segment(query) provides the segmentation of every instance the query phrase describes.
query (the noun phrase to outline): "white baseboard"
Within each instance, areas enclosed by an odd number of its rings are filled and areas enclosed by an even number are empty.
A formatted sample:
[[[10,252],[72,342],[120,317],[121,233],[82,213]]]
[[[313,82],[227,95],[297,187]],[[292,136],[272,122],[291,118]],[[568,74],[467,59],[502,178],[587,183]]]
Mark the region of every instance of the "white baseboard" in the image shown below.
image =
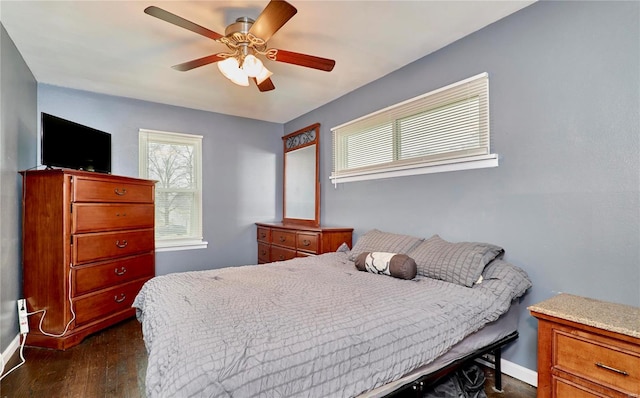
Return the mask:
[[[4,372],[4,367],[18,349],[20,346],[20,334],[18,334],[1,354],[2,366],[2,372]]]
[[[502,373],[508,375],[512,377],[535,387],[537,387],[537,380],[538,382],[537,372],[529,369],[517,364],[501,358],[501,369]],[[494,368],[494,365],[486,361],[481,359],[477,359],[476,361],[484,365],[489,367]]]

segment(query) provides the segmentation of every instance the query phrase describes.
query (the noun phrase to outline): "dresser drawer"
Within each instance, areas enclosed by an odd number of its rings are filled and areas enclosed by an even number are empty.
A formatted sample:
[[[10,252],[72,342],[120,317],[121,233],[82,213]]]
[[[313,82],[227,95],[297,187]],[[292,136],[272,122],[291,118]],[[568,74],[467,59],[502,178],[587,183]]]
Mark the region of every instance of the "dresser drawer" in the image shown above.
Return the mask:
[[[271,253],[270,258],[271,262],[281,261],[286,260],[292,259],[296,257],[296,252],[297,251],[284,248],[273,246],[271,248]]]
[[[583,387],[576,385],[565,380],[553,377],[553,383],[554,397],[559,398],[604,398],[604,396],[588,390]]]
[[[296,248],[296,233],[284,230],[272,229],[271,232],[271,242],[276,245],[287,247],[294,249]]]
[[[270,246],[267,244],[258,242],[258,262],[261,263],[267,263],[271,262],[270,250]]]
[[[131,309],[134,299],[142,287],[146,280],[138,280],[129,283],[114,287],[109,289],[85,296],[74,301],[74,306],[76,314],[76,318],[75,322],[77,326],[123,311]]]
[[[74,271],[74,297],[79,296],[94,291],[146,277],[153,277],[155,273],[154,268],[154,253],[149,253],[143,255],[121,259],[117,261],[111,261],[98,264],[78,267]]]
[[[601,336],[585,332],[569,333],[559,330],[554,330],[554,339],[555,351],[553,355],[553,364],[555,368],[591,381],[610,386],[634,394],[640,394],[640,353],[631,351],[625,347],[624,343]]]
[[[72,211],[72,233],[94,232],[116,230],[142,228],[152,228],[154,225],[154,204],[100,204],[74,203]]]
[[[98,233],[73,235],[72,240],[72,260],[75,265],[106,259],[129,256],[138,253],[153,251],[155,246],[154,237],[154,230],[151,228],[142,230]]]
[[[311,253],[318,253],[319,234],[311,233],[297,233],[297,249],[303,251]]]
[[[271,230],[268,228],[258,227],[257,230],[257,239],[259,242],[263,242],[268,243],[271,241]]]
[[[153,203],[154,199],[154,185],[146,185],[123,182],[94,180],[76,177],[73,187],[73,201],[78,202],[117,202],[140,203]]]

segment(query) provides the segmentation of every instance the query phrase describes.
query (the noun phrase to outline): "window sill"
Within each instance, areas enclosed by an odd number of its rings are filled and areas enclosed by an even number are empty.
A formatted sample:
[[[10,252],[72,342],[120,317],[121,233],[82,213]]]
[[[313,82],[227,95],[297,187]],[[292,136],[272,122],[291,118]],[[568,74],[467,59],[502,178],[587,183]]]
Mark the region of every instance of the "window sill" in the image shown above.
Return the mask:
[[[342,173],[338,176],[331,176],[330,180],[335,184],[359,181],[424,174],[436,173],[484,168],[498,167],[498,154],[490,154],[488,155],[475,156],[461,159],[455,159],[419,164],[405,165],[386,168],[382,170],[371,170],[348,173]]]
[[[158,252],[179,251],[183,250],[204,249],[208,247],[208,242],[206,241],[194,239],[195,240],[168,240],[156,241],[155,246],[155,251]]]

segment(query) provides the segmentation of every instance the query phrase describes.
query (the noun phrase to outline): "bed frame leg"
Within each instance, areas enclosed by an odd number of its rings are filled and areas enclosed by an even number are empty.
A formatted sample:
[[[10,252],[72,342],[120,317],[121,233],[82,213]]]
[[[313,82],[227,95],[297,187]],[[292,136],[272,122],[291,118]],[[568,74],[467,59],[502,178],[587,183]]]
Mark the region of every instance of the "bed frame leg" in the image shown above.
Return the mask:
[[[494,352],[494,366],[495,370],[494,375],[494,390],[498,392],[503,392],[502,385],[501,359],[501,349],[499,346]]]

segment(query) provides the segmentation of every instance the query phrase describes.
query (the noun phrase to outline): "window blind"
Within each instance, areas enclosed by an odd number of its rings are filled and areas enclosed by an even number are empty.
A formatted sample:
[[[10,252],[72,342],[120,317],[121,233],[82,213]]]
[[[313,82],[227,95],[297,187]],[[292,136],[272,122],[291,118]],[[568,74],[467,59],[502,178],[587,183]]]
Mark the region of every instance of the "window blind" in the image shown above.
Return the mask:
[[[470,158],[489,154],[489,118],[488,73],[478,75],[408,100],[333,128],[333,171],[330,179],[340,183],[342,178],[381,172],[398,168],[423,167],[427,164],[457,161],[466,161]]]

